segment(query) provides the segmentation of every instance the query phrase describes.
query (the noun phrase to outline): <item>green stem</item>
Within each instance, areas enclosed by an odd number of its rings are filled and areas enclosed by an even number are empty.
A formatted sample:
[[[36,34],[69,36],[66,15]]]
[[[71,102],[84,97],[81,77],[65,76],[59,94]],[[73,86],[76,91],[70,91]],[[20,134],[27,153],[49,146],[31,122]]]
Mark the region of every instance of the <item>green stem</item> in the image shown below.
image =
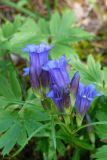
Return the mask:
[[[48,14],[48,18],[50,18],[51,14],[51,10],[50,1],[49,0],[45,0],[45,1],[47,8]]]
[[[76,117],[77,127],[81,127],[83,119],[83,115],[82,117],[81,115],[77,113]]]
[[[1,0],[2,3],[17,10],[33,18],[37,18],[38,14],[36,13],[34,13],[20,6],[19,6],[13,2],[12,2],[8,0]]]
[[[95,122],[88,124],[82,126],[72,132],[72,134],[74,134],[83,129],[90,126],[101,125],[107,125],[107,121],[103,121],[99,122]]]
[[[68,127],[70,124],[70,114],[69,116],[70,112],[70,108],[65,108],[65,112],[66,114],[64,116],[65,123]]]

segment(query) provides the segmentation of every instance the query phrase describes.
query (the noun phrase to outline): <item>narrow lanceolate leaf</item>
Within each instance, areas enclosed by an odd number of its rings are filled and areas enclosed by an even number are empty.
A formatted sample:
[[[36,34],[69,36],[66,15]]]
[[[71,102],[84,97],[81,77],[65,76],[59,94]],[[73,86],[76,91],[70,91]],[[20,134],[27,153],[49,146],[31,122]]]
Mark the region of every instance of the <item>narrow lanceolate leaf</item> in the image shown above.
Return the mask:
[[[52,127],[52,136],[51,134],[52,138],[53,144],[55,151],[56,149],[56,139],[55,126],[53,116],[51,121]]]
[[[84,139],[85,140],[80,140],[79,137],[76,136],[68,132],[71,132],[61,124],[60,125],[61,129],[59,133],[57,135],[58,138],[64,140],[65,142],[78,147],[82,148],[86,150],[91,150],[89,151],[93,150],[93,148],[91,144],[89,143]]]

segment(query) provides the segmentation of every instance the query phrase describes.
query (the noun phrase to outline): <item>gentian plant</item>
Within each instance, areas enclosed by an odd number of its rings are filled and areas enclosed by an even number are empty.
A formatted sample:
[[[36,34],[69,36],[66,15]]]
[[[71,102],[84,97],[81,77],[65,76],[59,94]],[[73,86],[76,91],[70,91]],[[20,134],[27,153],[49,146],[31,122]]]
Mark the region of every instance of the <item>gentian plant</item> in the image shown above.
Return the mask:
[[[0,127],[1,133],[0,144],[0,148],[3,149],[2,154],[7,155],[16,143],[19,148],[12,157],[18,154],[27,144],[31,138],[37,139],[32,142],[36,141],[37,145],[39,151],[42,151],[44,158],[42,159],[56,160],[59,155],[66,153],[66,146],[73,150],[74,157],[77,148],[91,151],[94,150],[95,142],[96,142],[94,129],[93,126],[90,126],[93,121],[92,115],[90,110],[94,111],[94,107],[90,108],[94,103],[95,98],[103,95],[97,91],[96,87],[95,82],[83,83],[81,69],[75,69],[73,61],[73,56],[69,59],[64,55],[63,55],[57,59],[53,59],[51,57],[54,46],[44,43],[37,44],[30,44],[25,46],[22,50],[26,55],[28,54],[29,59],[26,63],[26,68],[23,68],[23,73],[20,75],[23,80],[23,84],[27,86],[25,91],[23,87],[23,94],[19,84],[17,80],[15,72],[12,65],[8,64],[7,75],[6,75],[12,83],[10,86],[5,77],[1,76],[0,81],[1,86],[0,95],[5,96],[5,98],[2,98],[1,105],[5,104],[5,108],[1,109],[0,116]],[[87,132],[84,135],[81,129],[85,128]],[[24,83],[24,80],[29,80],[30,83]],[[64,152],[60,151],[60,147],[63,147],[63,151]],[[86,134],[90,138],[85,138]],[[7,92],[7,86],[10,87]],[[7,137],[8,141],[4,139]],[[10,100],[13,99],[13,101]]]
[[[107,77],[107,71],[106,62],[102,65],[89,54],[83,63],[76,53],[77,45],[73,44],[74,42],[78,43],[84,40],[90,40],[95,37],[79,27],[75,22],[76,19],[71,10],[64,10],[59,13],[52,9],[52,14],[49,20],[40,16],[37,20],[22,16],[18,16],[10,22],[4,20],[5,16],[1,17],[3,25],[0,28],[0,159],[8,159],[17,160],[22,159],[55,160],[60,160],[64,159],[73,160],[89,159],[96,160],[107,160]],[[87,44],[84,50],[88,51]],[[48,8],[52,6],[47,3]],[[83,46],[86,43],[82,43]]]
[[[44,94],[44,97],[43,96],[42,98],[42,102],[43,102],[43,97],[44,99],[46,102],[46,99],[51,99],[53,100],[49,103],[55,102],[54,103],[53,107],[57,108],[59,112],[67,113],[66,112],[66,108],[69,108],[69,113],[74,112],[76,111],[77,125],[80,126],[84,117],[92,103],[95,97],[100,96],[102,95],[96,91],[96,87],[94,84],[90,84],[87,86],[84,84],[80,82],[80,76],[79,71],[75,72],[75,73],[71,80],[70,79],[67,68],[68,61],[65,56],[66,55],[61,56],[59,60],[49,60],[48,55],[52,48],[52,46],[50,46],[44,43],[42,43],[38,45],[31,44],[26,46],[27,47],[23,49],[24,52],[28,52],[29,53],[30,63],[30,67],[28,68],[24,68],[24,75],[25,75],[29,74],[31,85],[35,92],[36,93]],[[46,89],[44,93],[44,88],[48,87],[48,93]],[[49,108],[48,105],[52,105],[48,103],[47,102],[47,108]]]

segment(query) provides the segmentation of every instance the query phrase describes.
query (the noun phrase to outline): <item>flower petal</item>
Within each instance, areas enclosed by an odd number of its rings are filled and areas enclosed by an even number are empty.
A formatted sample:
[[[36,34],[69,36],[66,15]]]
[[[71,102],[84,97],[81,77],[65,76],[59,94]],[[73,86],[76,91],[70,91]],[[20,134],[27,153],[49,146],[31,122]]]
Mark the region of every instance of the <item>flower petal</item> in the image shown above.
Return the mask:
[[[54,60],[50,61],[49,60],[47,64],[43,66],[43,69],[49,72],[51,81],[52,85],[53,83],[62,88],[65,88],[68,84],[69,86],[70,81],[68,73],[66,67],[67,61],[65,57],[66,56],[62,56],[59,60]]]
[[[78,90],[80,78],[79,72],[76,72],[73,77],[70,83],[70,86],[71,90],[74,94],[75,95],[76,95]]]
[[[23,72],[23,76],[29,75],[29,67],[25,67],[27,68],[23,68],[24,74]]]

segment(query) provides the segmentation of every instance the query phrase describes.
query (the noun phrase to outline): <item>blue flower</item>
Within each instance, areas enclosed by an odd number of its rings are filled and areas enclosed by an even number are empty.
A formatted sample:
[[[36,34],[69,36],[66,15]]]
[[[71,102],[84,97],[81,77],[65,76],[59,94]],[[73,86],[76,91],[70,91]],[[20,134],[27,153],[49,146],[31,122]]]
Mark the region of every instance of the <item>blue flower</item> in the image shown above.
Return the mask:
[[[76,95],[78,90],[80,78],[79,72],[77,71],[74,75],[70,83],[70,87],[71,91],[74,95]]]
[[[46,86],[49,80],[48,77],[48,73],[42,69],[43,65],[47,63],[48,61],[48,57],[49,51],[50,51],[52,47],[47,45],[43,43],[39,44],[41,45],[37,45],[31,44],[27,45],[26,48],[23,49],[24,52],[28,52],[29,53],[30,61],[29,73],[30,77],[31,84],[34,89],[40,88],[40,85]],[[25,75],[29,72],[26,69],[25,72],[26,70]]]
[[[80,114],[84,116],[85,114],[88,110],[93,101],[96,96],[101,96],[101,94],[96,91],[96,89],[95,85],[91,84],[87,86],[83,85],[85,84],[79,83],[79,85],[76,97],[75,105],[77,109],[77,110]]]
[[[69,107],[71,102],[70,99],[70,95],[68,90],[62,90],[55,85],[53,85],[52,88],[53,89],[49,92],[48,92],[46,96],[49,98],[51,98],[54,102],[60,111],[64,111],[64,107]]]
[[[69,87],[70,81],[69,76],[67,70],[67,61],[65,57],[66,56],[63,56],[59,59],[61,60],[57,60],[47,61],[49,62],[45,65],[43,67],[44,70],[49,72],[50,77],[51,89],[51,90],[48,94],[47,92],[47,97],[52,99],[56,105],[59,109],[59,110],[63,111],[64,109],[64,107],[68,107],[70,104],[70,100]]]
[[[70,81],[66,66],[67,66],[67,61],[65,57],[66,56],[63,56],[59,59],[61,60],[57,60],[47,61],[49,62],[45,65],[43,67],[44,70],[49,72],[50,76],[51,84],[54,84],[61,88],[65,88],[69,85]]]

